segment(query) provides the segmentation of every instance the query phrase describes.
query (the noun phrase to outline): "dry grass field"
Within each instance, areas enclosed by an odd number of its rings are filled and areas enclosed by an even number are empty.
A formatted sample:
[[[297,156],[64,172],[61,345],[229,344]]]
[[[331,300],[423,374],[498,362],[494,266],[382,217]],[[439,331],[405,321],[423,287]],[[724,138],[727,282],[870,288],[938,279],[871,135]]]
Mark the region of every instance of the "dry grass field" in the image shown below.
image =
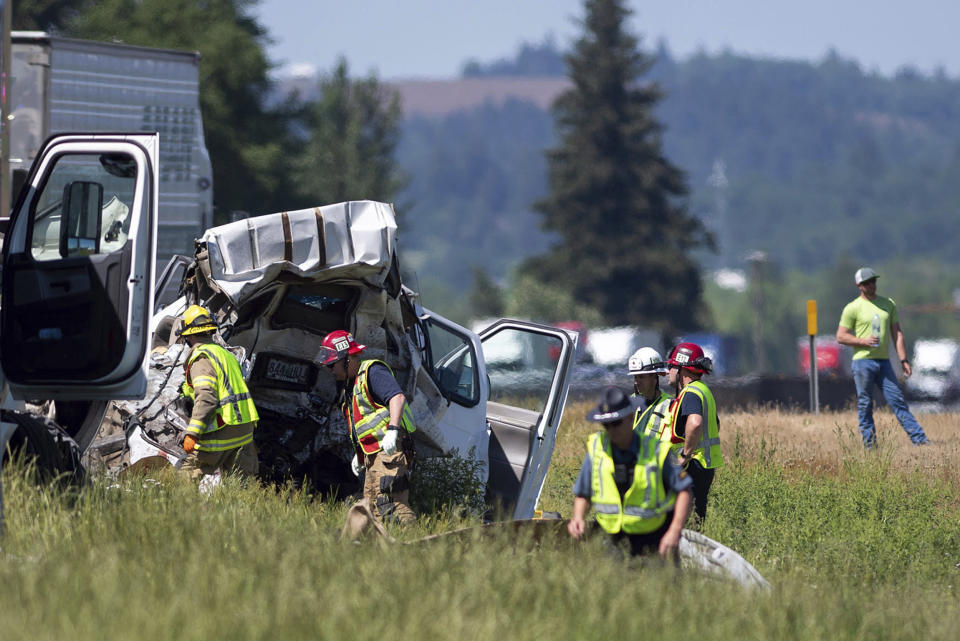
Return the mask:
[[[815,414],[804,412],[788,412],[772,409],[733,413],[722,418],[721,435],[725,452],[737,453],[739,440],[739,455],[751,462],[760,454],[756,443],[765,444],[764,455],[787,468],[804,468],[816,473],[841,474],[845,462],[856,459],[882,458],[890,471],[908,474],[920,472],[934,479],[942,480],[955,487],[960,486],[960,413],[916,414],[931,442],[928,446],[914,446],[888,407],[875,412],[874,418],[877,426],[878,449],[870,452],[864,450],[858,429],[856,410]]]
[[[885,407],[874,412],[878,435],[878,448],[869,452],[864,450],[859,434],[856,410],[814,413],[766,408],[720,414],[720,431],[725,462],[737,461],[745,465],[776,465],[787,470],[804,470],[823,477],[842,477],[852,462],[879,461],[888,472],[911,476],[918,473],[929,479],[960,490],[960,413],[919,413],[915,415],[932,441],[932,445],[919,447],[913,445],[890,410]],[[542,508],[568,516],[572,499],[570,491],[584,453],[587,436],[597,429],[597,425],[586,421],[584,417],[593,404],[589,401],[567,404],[558,438],[553,461],[545,486]]]
[[[741,553],[773,586],[769,592],[750,591],[702,575],[629,563],[609,554],[600,537],[576,546],[565,536],[537,544],[504,528],[487,537],[443,537],[429,545],[353,544],[339,539],[345,504],[321,500],[302,490],[261,486],[228,479],[211,497],[200,496],[194,483],[169,473],[152,480],[129,476],[116,483],[100,477],[81,489],[36,485],[22,465],[3,467],[7,530],[0,543],[0,640],[135,639],[140,641],[200,639],[489,639],[700,638],[728,641],[783,639],[802,641],[953,641],[960,626],[960,521],[957,414],[918,415],[936,445],[914,449],[889,412],[878,412],[880,447],[867,454],[860,444],[854,412],[814,415],[762,409],[720,416],[726,465],[718,472],[703,533]],[[597,427],[583,419],[590,403],[573,403],[567,408],[540,507],[570,517],[571,487],[582,460],[586,436]],[[424,513],[412,528],[390,528],[402,542],[479,523],[479,519],[451,506]],[[451,489],[464,470],[454,466],[451,474],[421,478],[423,484]]]

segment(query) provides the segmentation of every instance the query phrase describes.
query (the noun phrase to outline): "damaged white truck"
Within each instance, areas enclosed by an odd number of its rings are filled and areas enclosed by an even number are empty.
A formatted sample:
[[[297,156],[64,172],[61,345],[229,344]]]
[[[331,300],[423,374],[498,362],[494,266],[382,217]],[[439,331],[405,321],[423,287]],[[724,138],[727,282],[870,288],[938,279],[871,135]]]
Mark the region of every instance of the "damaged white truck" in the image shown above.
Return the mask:
[[[347,329],[368,348],[364,356],[385,361],[394,371],[415,415],[418,455],[431,456],[454,453],[476,458],[491,499],[503,503],[517,519],[532,517],[545,477],[568,386],[575,339],[562,329],[503,319],[479,336],[420,307],[415,293],[402,286],[397,253],[397,230],[392,206],[381,202],[359,201],[249,218],[208,230],[197,243],[194,259],[180,258],[159,280],[160,306],[153,320],[153,352],[146,400],[113,404],[97,440],[91,444],[91,466],[96,456],[109,464],[120,428],[124,428],[127,463],[145,455],[160,455],[177,464],[184,454],[178,445],[188,417],[177,394],[183,380],[184,344],[175,342],[179,317],[189,304],[202,304],[214,315],[224,346],[234,351],[243,366],[261,419],[255,433],[263,481],[308,480],[315,490],[356,489],[349,463],[353,454],[333,375],[315,359],[322,340],[332,330]],[[521,345],[523,350],[503,351],[502,345]]]
[[[563,329],[503,319],[477,334],[422,309],[415,293],[402,286],[397,256],[397,230],[392,206],[374,201],[353,202],[255,217],[208,230],[196,243],[195,257],[175,257],[154,287],[159,135],[153,134],[66,134],[50,138],[36,158],[10,219],[0,221],[4,235],[0,332],[0,451],[8,441],[43,464],[80,477],[88,467],[116,473],[142,461],[178,465],[186,455],[181,446],[187,415],[179,390],[183,377],[184,347],[175,340],[180,315],[190,303],[204,304],[218,320],[220,340],[243,364],[262,421],[255,432],[265,481],[307,480],[317,489],[349,488],[356,482],[348,466],[352,451],[333,376],[314,359],[325,334],[346,327],[368,348],[367,355],[386,361],[394,370],[416,416],[418,457],[457,453],[475,458],[490,502],[498,503],[517,520],[533,517],[551,459],[569,383],[576,339]],[[742,557],[708,538],[685,530],[680,553],[701,568],[752,585],[768,585]]]
[[[61,421],[82,454],[85,468],[115,472],[148,457],[161,457],[178,466],[186,455],[180,446],[189,413],[180,394],[186,346],[176,341],[179,317],[190,303],[207,306],[219,325],[218,339],[237,356],[244,368],[261,419],[255,433],[263,481],[308,481],[313,489],[351,491],[357,486],[348,464],[353,454],[344,418],[338,408],[338,390],[332,375],[314,359],[326,333],[347,328],[368,348],[366,355],[389,363],[414,411],[418,456],[453,454],[475,458],[490,501],[500,503],[515,519],[532,517],[547,471],[568,388],[575,339],[563,330],[520,321],[500,320],[479,336],[420,307],[416,294],[401,284],[396,245],[397,229],[391,204],[361,201],[255,217],[207,230],[197,242],[195,257],[175,257],[157,283],[145,397],[115,397],[112,403],[87,403],[75,408],[58,401],[49,412],[52,417],[72,412],[73,421]],[[48,318],[36,328],[52,358],[66,345],[72,320]],[[88,344],[91,350],[109,351],[110,333],[106,330]],[[46,235],[41,251],[52,252],[57,243],[49,231]]]

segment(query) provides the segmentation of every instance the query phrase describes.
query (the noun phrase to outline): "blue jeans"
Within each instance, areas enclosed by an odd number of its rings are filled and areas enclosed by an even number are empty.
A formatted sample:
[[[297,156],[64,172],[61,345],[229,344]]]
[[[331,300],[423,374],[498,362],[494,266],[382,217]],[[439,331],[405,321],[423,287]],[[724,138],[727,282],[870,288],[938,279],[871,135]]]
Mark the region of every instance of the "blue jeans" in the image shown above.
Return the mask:
[[[890,361],[886,359],[857,359],[852,361],[852,370],[856,387],[859,428],[865,447],[870,448],[876,444],[876,436],[873,415],[873,399],[872,394],[874,386],[880,387],[886,401],[893,411],[901,425],[914,444],[921,444],[927,442],[927,438],[922,428],[909,410],[897,381]]]

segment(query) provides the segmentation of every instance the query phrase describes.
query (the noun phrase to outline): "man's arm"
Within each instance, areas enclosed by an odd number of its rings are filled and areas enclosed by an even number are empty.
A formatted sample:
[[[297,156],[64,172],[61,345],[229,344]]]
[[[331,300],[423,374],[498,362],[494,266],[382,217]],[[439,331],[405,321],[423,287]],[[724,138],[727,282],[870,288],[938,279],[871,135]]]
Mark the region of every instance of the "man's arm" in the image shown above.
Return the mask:
[[[673,518],[668,529],[661,539],[658,551],[661,557],[667,558],[676,554],[678,549],[683,527],[688,517],[692,504],[692,492],[688,489],[678,493],[675,504]]]
[[[839,324],[836,335],[836,340],[841,344],[856,347],[874,347],[877,345],[875,337],[869,337],[859,338],[848,328]]]
[[[897,353],[905,376],[908,377],[912,374],[911,364],[907,360],[907,354],[904,334],[901,326],[899,322],[891,324],[891,332],[895,347]]]
[[[398,393],[391,397],[388,404],[390,417],[390,425],[400,427],[402,419],[404,405],[406,401],[403,393]]]
[[[703,420],[702,414],[689,414],[686,418],[686,424],[683,449],[680,454],[681,458],[680,463],[684,464],[689,461],[700,443]]]
[[[194,402],[183,443],[183,447],[186,452],[191,452],[213,418],[216,411],[219,406],[219,400],[216,390],[216,371],[207,357],[199,357],[192,365],[188,374],[189,378],[194,390]]]
[[[585,531],[585,517],[590,507],[590,500],[584,497],[576,496],[574,500],[573,509],[573,514],[567,526],[568,532],[572,538],[577,539],[581,538]]]
[[[216,390],[217,383],[216,370],[206,357],[199,357],[191,366],[190,376],[195,396],[187,431],[199,436],[210,422],[219,405],[219,401]]]

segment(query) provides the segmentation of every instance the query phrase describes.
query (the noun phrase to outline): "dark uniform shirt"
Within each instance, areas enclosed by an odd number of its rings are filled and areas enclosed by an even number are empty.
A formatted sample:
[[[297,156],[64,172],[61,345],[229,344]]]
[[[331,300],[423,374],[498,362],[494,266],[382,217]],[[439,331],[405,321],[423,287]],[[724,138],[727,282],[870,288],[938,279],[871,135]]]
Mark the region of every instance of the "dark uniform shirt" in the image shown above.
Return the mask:
[[[703,406],[700,397],[693,393],[683,395],[680,409],[674,430],[678,437],[685,437],[685,429],[687,417],[691,415],[698,415],[703,416]]]
[[[387,406],[392,398],[403,391],[388,368],[380,363],[376,363],[369,368],[367,376],[368,387],[373,401],[383,406]]]

